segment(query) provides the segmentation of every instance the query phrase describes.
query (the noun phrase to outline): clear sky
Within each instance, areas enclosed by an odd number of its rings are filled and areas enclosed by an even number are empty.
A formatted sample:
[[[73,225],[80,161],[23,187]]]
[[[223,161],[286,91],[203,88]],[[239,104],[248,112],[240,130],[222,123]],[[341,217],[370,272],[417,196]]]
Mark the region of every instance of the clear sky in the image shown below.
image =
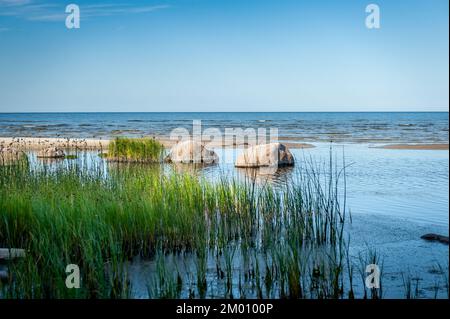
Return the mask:
[[[152,0],[145,1],[83,0],[62,1],[40,0],[0,0],[0,112],[141,111],[448,111],[449,99],[449,0],[349,0],[345,1],[257,0]],[[69,30],[65,26],[65,6],[70,3],[79,4],[81,12],[81,28]],[[381,11],[381,29],[366,29],[366,5],[377,3]]]

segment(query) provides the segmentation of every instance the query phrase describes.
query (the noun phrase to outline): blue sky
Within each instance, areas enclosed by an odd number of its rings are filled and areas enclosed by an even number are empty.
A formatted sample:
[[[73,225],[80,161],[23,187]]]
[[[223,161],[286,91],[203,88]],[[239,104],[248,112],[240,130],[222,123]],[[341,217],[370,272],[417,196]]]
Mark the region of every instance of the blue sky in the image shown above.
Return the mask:
[[[0,112],[139,111],[449,111],[449,83],[448,0],[347,1],[255,0],[205,0],[93,1],[0,0]],[[70,3],[79,4],[81,12],[81,28],[70,30],[65,27],[65,6]],[[381,11],[381,29],[365,28],[365,7],[370,3],[378,4]]]

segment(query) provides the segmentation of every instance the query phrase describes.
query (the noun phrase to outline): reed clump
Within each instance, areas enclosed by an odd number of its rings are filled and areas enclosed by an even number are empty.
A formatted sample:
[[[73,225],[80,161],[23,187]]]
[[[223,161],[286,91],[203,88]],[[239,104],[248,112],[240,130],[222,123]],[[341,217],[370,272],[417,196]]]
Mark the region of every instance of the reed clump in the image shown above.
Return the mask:
[[[156,140],[152,138],[132,138],[118,137],[109,143],[107,157],[107,159],[111,161],[122,162],[153,163],[161,161],[164,154],[164,146]]]
[[[156,298],[256,297],[261,298],[339,298],[345,297],[344,268],[346,254],[343,228],[346,218],[340,199],[338,182],[341,172],[331,165],[326,171],[319,168],[311,161],[299,175],[299,180],[280,190],[269,185],[259,186],[252,181],[223,178],[216,182],[188,174],[168,173],[163,165],[113,164],[102,161],[102,165],[86,165],[77,160],[54,166],[44,164],[40,167],[16,166],[0,166],[0,246],[24,248],[28,252],[26,257],[10,265],[10,279],[0,287],[0,298],[133,298],[128,266],[134,256],[156,261],[157,266],[150,275],[149,297]],[[117,139],[109,153],[143,159],[144,154],[153,154],[154,160],[160,152],[159,146],[148,141],[132,143]],[[67,289],[65,285],[67,264],[76,264],[81,268],[82,284],[80,289]],[[147,145],[154,150],[145,153],[142,145]]]

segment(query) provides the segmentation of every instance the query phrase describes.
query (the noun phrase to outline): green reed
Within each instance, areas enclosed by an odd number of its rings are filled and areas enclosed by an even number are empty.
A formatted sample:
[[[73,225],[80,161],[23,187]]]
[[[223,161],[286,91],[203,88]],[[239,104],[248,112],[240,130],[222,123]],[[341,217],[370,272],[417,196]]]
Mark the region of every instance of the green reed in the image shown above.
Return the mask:
[[[168,173],[165,166],[158,164],[153,165],[106,163],[88,166],[82,159],[65,165],[33,167],[26,165],[0,166],[0,246],[27,249],[27,257],[9,265],[11,275],[7,283],[1,286],[0,298],[132,298],[132,286],[128,266],[133,257],[139,256],[156,262],[149,294],[151,298],[200,297],[234,297],[241,296],[289,298],[341,298],[345,296],[344,270],[346,254],[343,227],[346,220],[345,213],[339,204],[342,197],[338,185],[341,173],[332,162],[327,166],[321,166],[311,160],[306,162],[296,181],[281,189],[268,185],[257,185],[254,180],[220,179],[217,183],[190,174]],[[65,267],[69,264],[80,265],[82,280],[81,288],[72,290],[65,287]],[[140,142],[122,144],[123,139],[117,139],[109,151],[128,156],[139,154]],[[181,267],[173,257],[169,263],[163,256],[178,256],[186,262],[192,260],[192,267]],[[207,276],[215,271],[218,276]],[[210,262],[216,263],[211,270]]]
[[[160,162],[164,153],[164,146],[156,140],[152,138],[132,138],[118,137],[109,143],[107,157],[112,160],[123,162]]]

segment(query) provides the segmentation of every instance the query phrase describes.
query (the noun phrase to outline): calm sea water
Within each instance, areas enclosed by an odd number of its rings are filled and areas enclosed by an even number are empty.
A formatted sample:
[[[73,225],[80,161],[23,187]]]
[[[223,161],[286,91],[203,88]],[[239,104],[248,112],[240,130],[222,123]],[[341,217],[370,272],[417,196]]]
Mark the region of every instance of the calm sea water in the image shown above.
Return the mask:
[[[274,127],[278,128],[280,137],[302,140],[306,142],[335,141],[358,143],[401,143],[405,142],[430,143],[448,143],[449,136],[448,113],[24,113],[12,114],[0,113],[0,137],[30,137],[35,136],[46,137],[97,138],[108,138],[116,136],[128,136],[132,137],[149,136],[168,136],[171,130],[180,127],[192,129],[192,120],[202,120],[202,128],[215,127],[222,129],[227,128],[267,128]]]

